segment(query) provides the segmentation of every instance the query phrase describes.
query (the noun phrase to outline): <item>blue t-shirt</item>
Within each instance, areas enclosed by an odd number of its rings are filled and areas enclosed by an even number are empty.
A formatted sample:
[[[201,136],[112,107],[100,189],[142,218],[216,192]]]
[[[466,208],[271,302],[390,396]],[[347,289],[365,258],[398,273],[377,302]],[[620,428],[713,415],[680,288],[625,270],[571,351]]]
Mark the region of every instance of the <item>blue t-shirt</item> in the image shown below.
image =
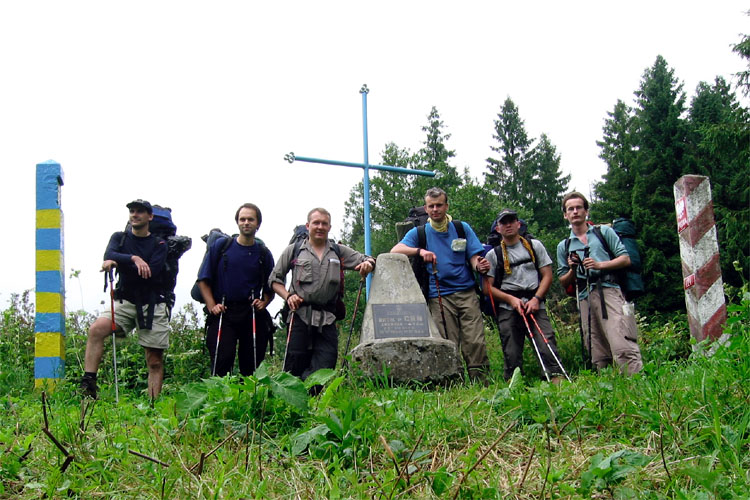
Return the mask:
[[[256,242],[251,246],[242,246],[234,239],[222,258],[222,250],[226,240],[220,237],[208,250],[208,257],[198,272],[198,281],[207,280],[210,286],[216,302],[220,303],[223,296],[227,302],[245,302],[253,296],[260,299],[263,288],[270,292],[267,281],[274,264],[273,257],[268,249]],[[265,250],[263,261],[261,270],[261,249]]]
[[[483,246],[469,225],[461,220],[466,236],[466,246],[464,251],[453,251],[452,246],[453,241],[458,239],[458,234],[452,221],[448,226],[448,232],[436,232],[429,223],[425,225],[426,249],[436,254],[437,258],[437,272],[441,295],[447,295],[457,292],[466,290],[474,287],[475,281],[474,276],[469,264],[469,260],[472,256],[483,253]],[[412,228],[400,242],[415,249],[419,246],[417,228]],[[427,264],[427,269],[430,274],[430,298],[437,298],[437,292],[433,272],[432,264]]]

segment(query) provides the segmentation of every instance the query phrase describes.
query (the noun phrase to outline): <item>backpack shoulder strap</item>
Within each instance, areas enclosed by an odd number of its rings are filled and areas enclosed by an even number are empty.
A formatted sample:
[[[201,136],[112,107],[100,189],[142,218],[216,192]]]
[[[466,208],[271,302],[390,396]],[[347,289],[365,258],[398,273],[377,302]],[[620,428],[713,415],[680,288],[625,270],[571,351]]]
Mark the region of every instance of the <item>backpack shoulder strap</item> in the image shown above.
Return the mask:
[[[609,245],[603,235],[601,229],[601,225],[595,225],[593,228],[593,232],[602,244],[609,256],[611,261],[616,258]]]
[[[234,239],[232,236],[228,236],[225,240],[224,243],[221,248],[221,256],[224,256],[228,250],[232,243]]]
[[[341,250],[339,245],[333,239],[329,239],[329,241],[334,252],[340,260],[341,258]]]
[[[466,239],[466,235],[464,227],[461,221],[457,220],[453,220],[452,222],[457,232],[459,238],[464,239]]]
[[[292,263],[293,266],[296,261],[301,250],[301,245],[304,240],[296,240],[294,244],[292,254],[291,265]]]
[[[122,231],[121,233],[120,231],[120,240],[119,244],[118,249],[119,250],[121,251],[124,245],[127,234],[127,232],[126,231]]]
[[[266,260],[266,256],[269,250],[268,249],[262,241],[258,239],[255,240],[259,247],[260,252],[259,257],[259,263],[261,267],[262,270],[263,268]]]
[[[223,270],[225,274],[227,272],[228,262],[228,258],[226,254],[228,250],[231,246],[233,241],[235,237],[229,236],[222,245],[221,249],[220,258],[223,262]]]
[[[505,274],[504,267],[504,261],[502,252],[501,245],[497,245],[490,251],[494,251],[496,258],[497,263],[495,269],[495,274],[493,282],[493,286],[499,289],[502,283]]]
[[[426,249],[427,248],[426,237],[426,232],[425,225],[420,225],[422,226],[417,226],[418,246],[418,248],[422,249]]]
[[[535,249],[533,243],[533,239],[535,239],[528,236],[526,237],[520,237],[522,238],[526,241],[531,249],[529,253],[532,260],[537,270],[539,270],[538,259],[539,261],[538,256]]]

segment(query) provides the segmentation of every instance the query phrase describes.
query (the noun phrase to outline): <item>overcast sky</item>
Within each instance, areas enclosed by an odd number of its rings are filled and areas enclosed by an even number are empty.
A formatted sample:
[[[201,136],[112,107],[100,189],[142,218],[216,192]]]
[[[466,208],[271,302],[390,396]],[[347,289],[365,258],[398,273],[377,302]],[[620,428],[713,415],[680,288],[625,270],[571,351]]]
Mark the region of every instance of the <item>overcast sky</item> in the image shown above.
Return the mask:
[[[285,154],[358,162],[363,160],[361,85],[368,84],[370,163],[378,163],[386,142],[418,150],[425,136],[421,129],[432,106],[437,106],[456,154],[454,165],[481,177],[492,145],[493,121],[506,97],[514,99],[531,137],[546,133],[559,152],[563,171],[574,176],[570,187],[585,191],[606,171],[595,142],[601,138],[604,120],[618,99],[631,103],[644,71],[662,54],[691,97],[697,84],[720,75],[733,82],[733,74],[747,66],[731,49],[750,28],[747,1],[729,1],[511,2],[398,1],[348,2],[49,1],[3,2],[0,6],[0,201],[3,205],[0,304],[4,307],[10,294],[35,287],[35,165],[51,159],[61,163],[65,176],[62,203],[65,220],[66,278],[73,269],[80,270],[80,280],[67,281],[67,309],[101,310],[102,280],[99,270],[109,235],[125,226],[128,201],[138,197],[171,207],[179,233],[193,237],[195,247],[182,258],[177,304],[185,304],[205,247],[198,238],[213,226],[234,232],[234,210],[245,201],[256,202],[264,212],[259,234],[277,257],[310,207],[325,206],[334,214],[332,236],[338,236],[350,188],[363,177],[360,169],[284,162]]]

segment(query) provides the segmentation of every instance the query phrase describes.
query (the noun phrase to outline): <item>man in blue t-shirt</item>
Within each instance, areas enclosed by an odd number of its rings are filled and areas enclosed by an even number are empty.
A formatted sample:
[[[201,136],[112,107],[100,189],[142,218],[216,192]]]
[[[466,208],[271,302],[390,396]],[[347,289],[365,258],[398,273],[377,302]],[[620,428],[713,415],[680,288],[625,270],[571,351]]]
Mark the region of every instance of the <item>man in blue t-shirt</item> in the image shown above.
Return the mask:
[[[253,203],[245,203],[236,211],[235,218],[240,233],[229,242],[226,238],[220,238],[210,247],[198,274],[198,285],[208,311],[206,340],[214,375],[223,376],[231,371],[237,350],[240,373],[245,376],[251,375],[264,358],[268,341],[273,330],[271,318],[266,308],[274,295],[266,282],[275,264],[271,252],[255,236],[262,222],[261,210]]]
[[[615,362],[623,373],[632,374],[639,372],[642,368],[641,354],[637,342],[637,326],[635,321],[633,304],[626,301],[616,281],[615,271],[630,266],[630,258],[624,246],[613,229],[607,226],[600,226],[602,235],[615,256],[613,260],[594,232],[593,226],[587,223],[589,205],[587,199],[580,192],[572,192],[564,196],[562,203],[563,216],[570,224],[571,229],[569,237],[558,243],[557,250],[558,276],[563,288],[578,282],[581,318],[585,318],[586,332],[584,345],[595,368],[601,369]]]
[[[483,320],[475,287],[473,269],[485,274],[489,269],[489,263],[479,255],[485,250],[471,227],[466,222],[460,222],[466,238],[460,238],[452,217],[447,213],[449,205],[446,192],[434,186],[425,193],[425,209],[430,218],[425,226],[426,248],[420,248],[417,228],[411,229],[391,251],[423,259],[430,275],[428,308],[442,336],[459,345],[471,379],[483,379],[489,374],[489,363],[486,349]],[[435,267],[438,273],[432,273]]]

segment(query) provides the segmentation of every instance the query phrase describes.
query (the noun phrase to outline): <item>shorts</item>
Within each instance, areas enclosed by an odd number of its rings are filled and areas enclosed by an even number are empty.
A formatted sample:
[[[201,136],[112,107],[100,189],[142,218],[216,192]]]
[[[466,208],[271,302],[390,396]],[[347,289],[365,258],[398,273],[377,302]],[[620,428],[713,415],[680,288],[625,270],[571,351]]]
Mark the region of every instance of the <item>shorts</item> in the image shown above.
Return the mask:
[[[137,322],[137,313],[135,304],[126,300],[121,301],[115,300],[115,321],[117,328],[116,335],[121,331],[126,334],[135,329],[138,334],[139,342],[140,346],[156,349],[166,349],[169,345],[169,326],[168,315],[165,303],[161,303],[155,304],[152,328],[149,330],[139,328]],[[111,314],[108,309],[99,316],[111,320]],[[147,318],[148,310],[148,305],[143,305],[143,316]]]

